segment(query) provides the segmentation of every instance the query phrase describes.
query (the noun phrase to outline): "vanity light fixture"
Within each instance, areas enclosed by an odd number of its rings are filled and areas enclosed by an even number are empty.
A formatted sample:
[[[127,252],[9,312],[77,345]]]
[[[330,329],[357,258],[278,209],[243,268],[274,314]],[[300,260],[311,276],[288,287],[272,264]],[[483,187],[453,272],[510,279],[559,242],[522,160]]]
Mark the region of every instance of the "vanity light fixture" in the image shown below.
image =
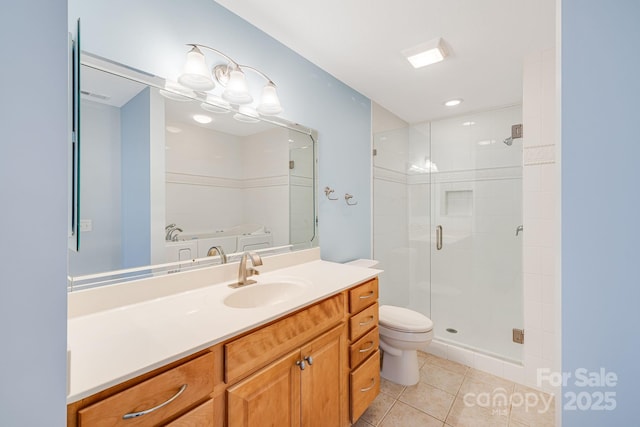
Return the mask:
[[[233,118],[238,121],[246,123],[254,123],[259,122],[259,116],[255,109],[249,106],[244,105],[239,107],[239,113],[234,114]]]
[[[211,94],[207,94],[206,98],[206,102],[201,103],[201,108],[207,111],[212,112],[218,114],[225,114],[230,112],[231,108],[231,104],[218,96]]]
[[[455,98],[457,99],[452,99],[445,102],[444,103],[445,106],[449,107],[453,107],[457,106],[463,102],[464,101],[460,98]]]
[[[183,86],[173,81],[167,80],[165,83],[164,89],[160,89],[159,93],[165,97],[177,101],[190,101],[195,95],[194,91]]]
[[[276,85],[269,77],[259,70],[253,67],[239,64],[228,56],[216,49],[200,44],[186,44],[192,48],[187,54],[187,60],[183,69],[183,73],[178,77],[178,82],[188,88],[198,91],[208,91],[215,87],[214,79],[223,87],[222,98],[232,104],[243,105],[253,103],[253,98],[250,93],[246,78],[243,70],[250,70],[264,78],[267,82],[263,89],[261,99],[256,111],[264,115],[276,115],[283,111],[276,92]],[[210,70],[206,63],[206,59],[200,48],[212,51],[225,59],[227,64],[218,64]]]
[[[403,50],[402,53],[404,55],[414,68],[421,68],[442,61],[447,55],[447,51],[445,48],[441,38],[437,38],[421,44],[414,47]]]

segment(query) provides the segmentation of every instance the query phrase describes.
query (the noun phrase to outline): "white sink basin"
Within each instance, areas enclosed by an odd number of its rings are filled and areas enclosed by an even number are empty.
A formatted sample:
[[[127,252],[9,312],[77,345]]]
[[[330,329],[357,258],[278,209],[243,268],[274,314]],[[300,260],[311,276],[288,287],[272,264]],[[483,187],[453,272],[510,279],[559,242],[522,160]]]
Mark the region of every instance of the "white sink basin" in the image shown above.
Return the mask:
[[[289,300],[303,293],[308,284],[304,282],[296,280],[277,280],[266,282],[259,282],[238,290],[225,298],[223,302],[226,306],[234,308],[254,308],[275,305]]]

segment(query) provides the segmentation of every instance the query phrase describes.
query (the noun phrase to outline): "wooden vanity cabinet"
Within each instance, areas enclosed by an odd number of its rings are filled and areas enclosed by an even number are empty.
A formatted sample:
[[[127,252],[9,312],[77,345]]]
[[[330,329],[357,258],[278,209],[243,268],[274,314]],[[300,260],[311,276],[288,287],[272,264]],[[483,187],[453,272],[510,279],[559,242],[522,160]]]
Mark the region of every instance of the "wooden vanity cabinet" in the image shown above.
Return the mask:
[[[256,427],[270,425],[281,427],[341,427],[344,423],[342,398],[345,397],[343,368],[346,364],[344,323],[318,338],[280,358],[227,390],[228,427]]]
[[[350,409],[350,420],[354,424],[380,392],[380,361],[378,323],[378,279],[374,278],[348,291],[349,299],[349,321],[350,389],[349,393]]]
[[[357,420],[379,392],[378,309],[378,281],[373,279],[210,348],[68,405],[68,427],[119,426],[220,427],[296,426],[309,427],[346,427]],[[123,419],[124,414],[154,408],[175,396],[186,383],[185,388],[175,399],[153,412],[130,419]]]
[[[130,381],[71,405],[68,417],[68,425],[81,427],[124,426],[189,425],[214,426],[213,400],[211,397],[214,390],[214,352],[205,352],[204,354],[160,372],[155,372],[147,378],[143,377]]]

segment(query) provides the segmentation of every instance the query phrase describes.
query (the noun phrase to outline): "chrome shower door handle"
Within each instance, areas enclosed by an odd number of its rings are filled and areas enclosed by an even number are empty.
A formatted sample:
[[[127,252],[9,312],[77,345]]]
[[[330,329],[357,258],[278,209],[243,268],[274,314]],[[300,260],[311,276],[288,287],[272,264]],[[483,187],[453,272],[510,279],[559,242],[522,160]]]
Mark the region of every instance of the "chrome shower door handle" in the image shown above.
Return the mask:
[[[443,246],[443,232],[442,234],[443,229],[441,225],[438,225],[436,228],[436,248],[437,250],[441,250]]]

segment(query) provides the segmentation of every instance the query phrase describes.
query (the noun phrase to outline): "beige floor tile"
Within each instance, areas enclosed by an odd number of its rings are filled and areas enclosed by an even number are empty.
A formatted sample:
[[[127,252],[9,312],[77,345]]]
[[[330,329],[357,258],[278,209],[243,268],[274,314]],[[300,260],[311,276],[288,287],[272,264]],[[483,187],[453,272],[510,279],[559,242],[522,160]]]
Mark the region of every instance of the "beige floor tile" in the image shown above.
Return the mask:
[[[465,378],[456,397],[461,399],[470,406],[479,406],[491,411],[499,412],[508,415],[509,413],[511,399],[513,395],[513,389],[507,389],[494,384],[486,383],[474,378],[466,377]]]
[[[361,416],[352,427],[374,427],[373,424],[370,424],[364,420],[363,420]]]
[[[513,391],[515,386],[513,382],[488,373],[483,371],[478,370],[471,367],[466,374],[467,377],[476,379],[483,382],[488,383],[495,386],[504,388],[509,391]]]
[[[455,396],[421,381],[417,385],[408,387],[404,390],[399,399],[400,401],[408,404],[444,422]]]
[[[397,402],[385,417],[379,427],[443,427],[443,422],[424,413],[401,402]]]
[[[468,366],[449,360],[441,358],[429,353],[425,353],[426,359],[425,365],[435,365],[453,372],[464,375],[469,368]]]
[[[351,426],[353,427],[372,427],[373,425],[363,420],[361,416],[360,420],[359,418],[356,423]]]
[[[516,421],[510,420],[508,424],[508,427],[531,427],[527,424],[524,424]]]
[[[427,354],[428,353],[420,352],[419,350],[418,355],[418,364],[421,369],[423,367],[426,362],[428,357]]]
[[[446,424],[455,427],[506,427],[508,424],[508,414],[500,411],[496,411],[476,405],[471,402],[467,404],[462,397],[457,397],[446,420]]]
[[[383,378],[381,378],[380,389],[381,392],[386,394],[396,399],[397,399],[405,388],[405,386],[394,383]]]
[[[420,371],[420,381],[424,382],[454,395],[457,393],[464,379],[464,375],[447,370],[435,365],[427,364]]]
[[[367,422],[374,425],[378,425],[385,415],[393,405],[395,401],[394,398],[386,394],[380,393],[363,414],[359,420]]]
[[[520,385],[516,385],[515,391],[512,398],[511,421],[520,423],[526,425],[546,427],[551,427],[555,425],[555,399],[553,395]]]
[[[497,393],[501,393],[510,398],[514,391],[514,386],[512,385],[505,384],[505,386],[498,384],[485,382],[473,377],[466,376],[463,381],[459,390],[458,394],[463,395],[466,393],[484,393],[488,392],[493,394]]]

